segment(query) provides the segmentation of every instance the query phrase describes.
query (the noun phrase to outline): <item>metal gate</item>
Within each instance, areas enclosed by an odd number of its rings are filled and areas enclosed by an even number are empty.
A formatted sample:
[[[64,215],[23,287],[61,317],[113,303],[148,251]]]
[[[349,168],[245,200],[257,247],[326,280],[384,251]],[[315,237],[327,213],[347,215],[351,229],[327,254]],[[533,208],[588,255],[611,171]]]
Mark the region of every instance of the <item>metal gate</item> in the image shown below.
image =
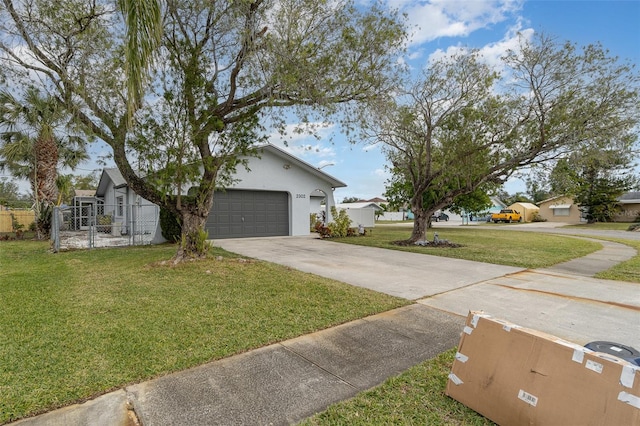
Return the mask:
[[[85,201],[76,206],[64,207],[55,207],[53,212],[51,233],[52,247],[55,252],[62,250],[141,245],[151,244],[155,236],[158,225],[159,215],[159,207],[154,204],[146,204],[138,203],[130,205],[106,205],[96,198],[95,202]]]

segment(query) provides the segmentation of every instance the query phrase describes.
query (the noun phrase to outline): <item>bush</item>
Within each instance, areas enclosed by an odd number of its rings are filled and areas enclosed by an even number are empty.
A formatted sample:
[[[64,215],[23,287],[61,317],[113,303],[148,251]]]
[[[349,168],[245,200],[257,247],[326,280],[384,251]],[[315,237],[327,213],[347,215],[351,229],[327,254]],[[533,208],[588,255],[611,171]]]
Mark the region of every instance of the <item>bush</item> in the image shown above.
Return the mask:
[[[347,237],[351,223],[352,222],[347,213],[346,210],[343,209],[338,212],[335,207],[331,207],[331,213],[333,217],[334,221],[329,225],[332,230],[332,236],[337,237]]]
[[[97,221],[97,232],[100,232],[107,233],[111,232],[112,220],[112,216],[110,215],[97,215],[96,219]]]
[[[180,241],[181,237],[182,229],[179,218],[173,213],[165,208],[161,207],[160,210],[160,219],[161,231],[162,235],[167,241],[176,242]]]
[[[540,212],[533,212],[531,221],[534,222],[545,222],[548,220],[546,219],[541,217],[539,213]]]

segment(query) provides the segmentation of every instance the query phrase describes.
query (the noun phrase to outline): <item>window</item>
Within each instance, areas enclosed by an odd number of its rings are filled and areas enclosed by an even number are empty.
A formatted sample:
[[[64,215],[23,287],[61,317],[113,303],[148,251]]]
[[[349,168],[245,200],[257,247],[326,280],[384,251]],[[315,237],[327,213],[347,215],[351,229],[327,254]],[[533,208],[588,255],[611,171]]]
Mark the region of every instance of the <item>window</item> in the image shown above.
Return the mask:
[[[560,204],[556,205],[552,205],[549,207],[553,212],[553,216],[569,216],[570,212],[571,204]]]
[[[116,198],[117,210],[117,216],[124,216],[124,200],[123,196],[119,196]]]

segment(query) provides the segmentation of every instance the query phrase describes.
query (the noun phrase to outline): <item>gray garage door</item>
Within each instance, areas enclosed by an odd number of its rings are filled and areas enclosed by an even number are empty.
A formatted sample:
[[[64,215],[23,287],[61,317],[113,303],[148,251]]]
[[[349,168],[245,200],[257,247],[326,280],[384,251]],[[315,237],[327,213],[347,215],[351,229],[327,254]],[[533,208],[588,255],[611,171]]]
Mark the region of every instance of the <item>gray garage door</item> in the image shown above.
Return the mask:
[[[224,192],[216,192],[214,196],[214,204],[205,226],[211,239],[250,237],[275,236],[284,236],[289,235],[289,219],[288,196],[287,192],[228,190]]]

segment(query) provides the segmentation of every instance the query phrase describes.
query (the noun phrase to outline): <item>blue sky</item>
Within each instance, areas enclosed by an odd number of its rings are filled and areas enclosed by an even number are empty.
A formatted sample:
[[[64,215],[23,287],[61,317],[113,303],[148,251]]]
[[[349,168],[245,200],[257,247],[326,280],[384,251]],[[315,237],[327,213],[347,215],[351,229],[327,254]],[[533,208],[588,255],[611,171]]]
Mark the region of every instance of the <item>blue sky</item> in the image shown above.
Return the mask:
[[[389,5],[407,13],[413,37],[406,56],[402,59],[415,69],[424,67],[429,58],[460,46],[482,49],[487,55],[497,58],[509,47],[514,46],[517,32],[541,32],[556,37],[561,41],[568,40],[581,46],[599,42],[613,54],[640,66],[640,0],[619,1],[615,0],[590,1],[576,0],[557,1],[547,0],[385,0]],[[378,146],[352,145],[347,143],[336,127],[329,126],[320,133],[320,139],[293,134],[286,147],[279,136],[273,135],[270,141],[316,167],[326,166],[322,170],[346,183],[348,187],[337,189],[334,195],[338,203],[346,197],[355,197],[367,199],[382,196],[388,176],[385,159]],[[517,179],[513,179],[504,186],[508,192],[525,191],[524,183]],[[76,173],[85,174],[102,167],[93,162],[82,166]],[[92,145],[90,151],[94,157],[108,153],[103,145]],[[28,192],[28,184],[24,183],[21,188],[24,192]],[[365,3],[371,0],[357,0]]]

